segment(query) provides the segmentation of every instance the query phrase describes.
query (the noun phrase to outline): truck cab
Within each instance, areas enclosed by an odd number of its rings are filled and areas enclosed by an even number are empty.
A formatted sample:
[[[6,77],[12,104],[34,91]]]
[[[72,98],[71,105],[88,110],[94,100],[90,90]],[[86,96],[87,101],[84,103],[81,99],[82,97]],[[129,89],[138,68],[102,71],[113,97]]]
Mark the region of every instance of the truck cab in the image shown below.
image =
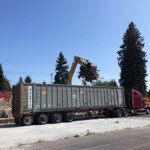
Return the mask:
[[[133,88],[130,92],[130,97],[129,95],[127,96],[126,97],[126,104],[129,109],[131,112],[131,114],[135,114],[133,115],[143,113],[149,114],[150,110],[150,104],[149,104],[145,102],[143,97],[141,93],[134,89]]]

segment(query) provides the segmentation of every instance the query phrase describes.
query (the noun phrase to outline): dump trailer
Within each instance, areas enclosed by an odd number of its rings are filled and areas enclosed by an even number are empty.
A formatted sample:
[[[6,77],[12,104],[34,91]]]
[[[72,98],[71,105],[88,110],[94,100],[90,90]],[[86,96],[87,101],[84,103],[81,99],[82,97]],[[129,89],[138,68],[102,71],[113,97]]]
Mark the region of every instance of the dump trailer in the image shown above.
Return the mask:
[[[119,115],[124,113],[123,108],[125,108],[124,92],[124,88],[106,87],[85,86],[67,85],[43,84],[31,84],[19,83],[13,87],[12,93],[13,97],[12,104],[12,110],[16,125],[30,125],[35,122],[39,124],[45,124],[50,121],[54,123],[58,123],[62,121],[66,121],[71,122],[74,118],[79,117],[99,117],[104,114],[117,114]]]

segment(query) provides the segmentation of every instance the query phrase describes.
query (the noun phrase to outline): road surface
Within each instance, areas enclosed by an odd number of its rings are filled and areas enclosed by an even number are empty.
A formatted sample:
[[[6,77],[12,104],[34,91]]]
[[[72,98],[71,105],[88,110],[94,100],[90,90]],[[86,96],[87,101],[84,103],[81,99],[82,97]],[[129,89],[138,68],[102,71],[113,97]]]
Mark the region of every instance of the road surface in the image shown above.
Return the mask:
[[[120,131],[116,131],[108,133],[99,134],[95,135],[91,135],[82,137],[75,136],[77,137],[71,138],[67,138],[63,140],[60,140],[48,142],[44,142],[40,141],[37,143],[30,145],[21,145],[14,149],[31,150],[76,150],[149,150],[150,148],[150,127],[147,127],[143,129],[127,129]]]

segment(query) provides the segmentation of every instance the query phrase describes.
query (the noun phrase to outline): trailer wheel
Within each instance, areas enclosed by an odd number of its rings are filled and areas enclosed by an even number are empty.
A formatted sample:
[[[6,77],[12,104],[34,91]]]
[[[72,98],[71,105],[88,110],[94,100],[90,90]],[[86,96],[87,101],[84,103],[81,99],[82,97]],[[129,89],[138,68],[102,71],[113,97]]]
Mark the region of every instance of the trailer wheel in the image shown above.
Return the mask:
[[[72,122],[74,119],[74,115],[71,113],[67,113],[65,116],[65,121],[68,122]]]
[[[146,109],[146,115],[149,115],[150,114],[150,110],[148,109]]]
[[[62,115],[58,113],[54,114],[52,116],[52,122],[55,123],[60,123],[62,120]]]
[[[22,120],[22,124],[25,126],[27,126],[32,125],[33,121],[33,117],[31,116],[24,116]]]
[[[123,110],[119,109],[117,111],[117,117],[122,117],[123,115],[122,111]]]
[[[125,117],[129,116],[129,113],[127,109],[124,109],[123,112],[123,116]]]
[[[44,114],[41,114],[38,118],[38,124],[43,125],[47,123],[48,123],[48,116]]]
[[[131,116],[135,116],[136,114],[135,110],[131,109],[130,112]]]

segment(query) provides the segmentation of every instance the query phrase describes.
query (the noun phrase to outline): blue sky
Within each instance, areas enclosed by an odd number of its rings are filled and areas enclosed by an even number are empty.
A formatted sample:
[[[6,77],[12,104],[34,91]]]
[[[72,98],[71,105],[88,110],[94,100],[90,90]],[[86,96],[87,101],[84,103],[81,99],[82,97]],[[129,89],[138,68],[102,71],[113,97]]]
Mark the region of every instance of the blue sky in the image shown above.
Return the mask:
[[[99,73],[103,80],[119,79],[120,68],[118,67],[117,60],[117,52],[122,42],[123,35],[128,27],[128,24],[132,21],[134,22],[144,38],[145,46],[143,50],[145,50],[147,54],[147,60],[149,60],[150,54],[150,20],[149,22],[150,14],[150,0],[74,0],[0,0],[0,62],[3,66],[4,73],[11,82],[11,84],[16,84],[20,76],[24,78],[25,76],[30,75],[34,83],[35,82],[42,82],[51,83],[51,73],[55,74],[55,70],[56,60],[60,51],[62,51],[68,62],[69,68],[71,65],[75,55],[85,58],[89,60],[98,66]],[[78,67],[73,77],[73,84],[79,84],[82,82],[77,78]],[[147,64],[147,73],[150,74],[150,61]],[[146,84],[150,87],[149,75],[147,78],[148,83]]]

